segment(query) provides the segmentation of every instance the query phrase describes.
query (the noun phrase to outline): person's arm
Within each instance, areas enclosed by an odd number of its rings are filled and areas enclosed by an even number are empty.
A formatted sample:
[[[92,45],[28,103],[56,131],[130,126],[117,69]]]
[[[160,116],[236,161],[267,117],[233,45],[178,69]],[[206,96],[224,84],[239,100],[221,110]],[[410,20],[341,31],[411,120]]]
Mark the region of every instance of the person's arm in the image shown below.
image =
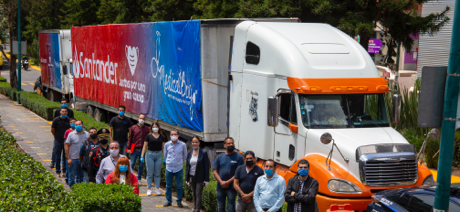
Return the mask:
[[[146,150],[146,146],[148,146],[148,142],[146,141],[144,141],[144,143],[141,154],[141,157],[144,157],[145,151]]]
[[[259,177],[256,182],[256,185],[255,185],[253,198],[254,204],[255,207],[258,212],[262,212],[262,209],[260,205],[259,195],[260,195],[259,187],[259,183],[261,178]]]
[[[208,153],[207,155],[206,151],[204,151],[203,159],[205,164],[204,163],[205,172],[204,170],[205,174],[204,181],[207,182],[209,182],[209,162]]]
[[[235,189],[240,196],[246,195],[245,194],[241,189],[239,186],[239,179],[234,179],[233,184],[234,189]]]
[[[187,148],[184,142],[183,147],[183,156],[184,162],[187,158]]]
[[[54,137],[55,135],[55,130],[57,126],[56,127],[57,123],[54,121],[53,120],[51,127],[51,132],[53,135]]]
[[[163,147],[164,160],[165,159],[166,159],[168,154],[168,150],[165,144]]]
[[[162,143],[162,147],[163,153],[165,148],[163,147],[165,147],[165,143],[167,142],[163,141]]]
[[[71,144],[65,143],[65,153],[67,160],[68,165],[71,166],[72,166],[73,162],[69,155],[69,151],[70,145]]]
[[[286,189],[286,184],[284,180],[285,179],[282,179],[278,181],[278,197],[276,202],[269,210],[270,212],[272,211],[274,212],[279,210],[283,205],[285,201],[284,194],[284,193]]]
[[[309,189],[307,194],[305,195],[299,194],[301,193],[296,193],[294,196],[296,200],[306,204],[314,204],[316,199],[316,197],[318,190],[319,183],[315,180],[312,184],[311,188]]]
[[[191,158],[189,159],[187,155],[186,160],[185,164],[186,162],[185,172],[185,181],[188,182],[189,182],[190,178],[188,177],[189,175],[190,162]],[[190,153],[194,150],[190,150],[189,153]]]
[[[134,136],[133,135],[131,127],[132,128],[131,126],[129,129],[128,141],[127,145],[128,149],[127,153],[131,154],[130,149],[131,151],[131,143],[133,142],[132,140]]]
[[[113,134],[112,136],[113,132],[113,128],[114,129],[111,125],[109,128],[109,133],[110,141],[113,141]]]
[[[103,175],[104,162],[104,160],[102,160],[100,165],[99,168],[99,169],[96,176],[96,183],[101,184],[104,182]]]
[[[55,128],[51,128],[51,132],[54,137],[55,135]]]
[[[226,188],[229,186],[225,187],[223,186],[224,182],[219,175],[218,171],[220,167],[219,166],[220,161],[220,157],[218,156],[215,161],[212,168],[213,168],[213,175],[214,177],[217,181],[222,187]]]
[[[293,190],[293,186],[294,182],[293,179],[295,178],[291,178],[290,180],[289,178],[288,184],[286,190],[284,194],[285,199],[287,203],[295,203],[296,201],[295,197],[291,195],[291,192],[295,191]]]

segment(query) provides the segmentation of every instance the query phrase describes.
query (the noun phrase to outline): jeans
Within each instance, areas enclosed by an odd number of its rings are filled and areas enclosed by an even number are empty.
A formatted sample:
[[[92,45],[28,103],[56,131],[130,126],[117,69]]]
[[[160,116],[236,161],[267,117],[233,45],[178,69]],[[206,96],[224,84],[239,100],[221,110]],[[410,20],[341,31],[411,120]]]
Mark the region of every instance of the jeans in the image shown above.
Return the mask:
[[[239,212],[247,212],[245,211],[252,212],[257,212],[254,203],[252,199],[250,203],[246,203],[239,195],[237,199],[236,211]]]
[[[70,166],[67,164],[68,173],[69,177],[69,184],[68,182],[70,189],[75,183],[79,183],[83,182],[83,171],[81,167],[81,163],[79,159],[72,159],[73,164]]]
[[[83,170],[82,169],[83,173],[83,182],[88,183],[89,183],[89,176],[87,171]]]
[[[61,163],[62,165],[62,169],[65,174],[66,172],[66,160],[64,154],[65,153],[64,148],[64,143],[59,143],[61,142],[54,141],[54,145],[55,153],[54,159],[55,157],[55,169],[57,174],[60,174],[61,172]]]
[[[143,164],[140,160],[142,150],[140,151],[133,151],[131,154],[130,163],[131,161],[131,167],[134,171],[134,167],[136,163],[137,159],[139,159],[138,174],[137,178],[139,179],[137,180],[141,180],[142,175],[143,171]]]
[[[123,142],[125,143],[119,143],[120,149],[119,154],[121,154],[127,156],[126,153],[127,142]]]
[[[226,212],[225,207],[225,202],[227,198],[227,208],[228,212],[235,212],[235,201],[237,193],[234,189],[220,189],[222,190],[217,190],[216,194],[217,198],[218,208],[218,212]]]
[[[173,177],[175,177],[176,183],[177,203],[181,203],[182,198],[183,194],[183,184],[182,186],[183,180],[183,169],[181,169],[181,170],[175,173],[170,172],[167,170],[165,170],[166,186],[166,196],[168,203],[172,203],[172,193]]]
[[[202,204],[202,195],[203,187],[203,182],[199,183],[198,184],[195,180],[195,177],[192,176],[190,182],[190,186],[191,184],[193,198],[194,208],[194,212],[200,212],[200,211]]]
[[[162,151],[147,151],[147,153],[145,159],[147,171],[147,175],[146,177],[147,183],[147,187],[149,190],[152,186],[152,176],[154,175],[155,188],[159,189],[161,180],[161,176],[162,158]]]

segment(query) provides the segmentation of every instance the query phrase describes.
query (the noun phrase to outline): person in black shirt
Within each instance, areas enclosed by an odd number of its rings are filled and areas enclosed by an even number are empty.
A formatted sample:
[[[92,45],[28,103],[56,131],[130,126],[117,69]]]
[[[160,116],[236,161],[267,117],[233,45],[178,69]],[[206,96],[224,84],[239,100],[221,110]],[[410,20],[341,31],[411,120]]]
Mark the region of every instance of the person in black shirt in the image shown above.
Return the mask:
[[[133,125],[130,119],[124,116],[125,114],[126,107],[122,105],[121,104],[118,108],[118,112],[119,112],[118,116],[112,118],[110,122],[109,123],[110,128],[110,133],[109,133],[111,141],[116,141],[119,143],[120,147],[120,154],[126,155],[126,147],[128,139],[128,133],[131,134],[131,126]]]
[[[99,145],[97,145],[91,149],[91,151],[89,154],[89,160],[90,158],[88,172],[89,182],[96,182],[96,178],[95,178],[99,169],[101,161],[105,158],[110,155],[109,147],[108,143],[109,135],[109,130],[104,128],[101,128],[97,133],[99,141]]]
[[[235,172],[234,183],[234,187],[238,194],[236,209],[236,212],[246,212],[246,210],[249,212],[256,212],[256,209],[253,200],[254,189],[256,184],[256,182],[259,177],[264,175],[264,172],[261,167],[254,164],[256,160],[255,155],[253,151],[246,151],[245,154],[245,164],[238,167]]]
[[[64,97],[61,101],[61,107],[63,107],[67,108],[68,113],[67,115],[69,119],[72,118],[74,118],[74,114],[72,110],[67,106],[69,106],[68,104],[68,100],[65,98]],[[54,114],[54,118],[58,117],[59,115],[60,117],[60,109],[57,109]]]
[[[149,196],[151,195],[152,177],[154,174],[154,179],[156,190],[157,195],[160,195],[161,193],[159,189],[160,186],[162,161],[163,154],[162,153],[166,140],[167,142],[166,138],[163,134],[158,123],[154,123],[150,129],[150,133],[146,136],[143,148],[140,161],[144,162],[144,156],[145,150],[148,146],[148,149],[146,159],[147,174],[146,178],[147,184],[147,190],[148,188],[147,195]]]
[[[70,128],[70,120],[67,116],[67,108],[63,106],[60,110],[60,116],[55,118],[52,123],[51,130],[51,132],[54,136],[54,140],[55,154],[51,157],[55,157],[56,173],[60,176],[58,177],[62,177],[61,172],[61,168],[60,166],[62,161],[63,167],[63,171],[65,174],[66,170],[66,166],[64,165],[66,161],[65,158],[61,158],[62,153],[64,150],[64,140],[65,142],[64,135],[66,130]]]

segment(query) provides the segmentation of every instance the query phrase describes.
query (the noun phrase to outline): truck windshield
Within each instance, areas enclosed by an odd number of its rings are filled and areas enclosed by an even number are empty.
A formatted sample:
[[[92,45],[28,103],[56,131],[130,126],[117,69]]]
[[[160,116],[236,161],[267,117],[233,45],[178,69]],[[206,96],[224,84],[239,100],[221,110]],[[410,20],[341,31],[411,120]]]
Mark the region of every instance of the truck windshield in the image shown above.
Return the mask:
[[[390,126],[383,94],[346,94],[342,95],[299,95],[301,114],[304,126],[308,128],[346,128],[369,127],[388,127]]]

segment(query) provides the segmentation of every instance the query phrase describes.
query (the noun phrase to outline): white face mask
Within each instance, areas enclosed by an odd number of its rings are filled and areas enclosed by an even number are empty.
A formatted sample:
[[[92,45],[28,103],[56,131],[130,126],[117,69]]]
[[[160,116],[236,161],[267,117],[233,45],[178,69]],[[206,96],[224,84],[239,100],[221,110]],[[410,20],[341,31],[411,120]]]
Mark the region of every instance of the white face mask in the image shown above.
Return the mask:
[[[171,136],[171,140],[173,141],[177,141],[178,140],[178,136]]]
[[[110,150],[110,154],[113,158],[114,157],[119,155],[119,150],[117,149],[113,149],[115,150]]]
[[[152,128],[152,131],[156,133],[159,131],[159,128]]]
[[[139,121],[138,119],[139,124],[144,124],[144,120],[140,119]]]

